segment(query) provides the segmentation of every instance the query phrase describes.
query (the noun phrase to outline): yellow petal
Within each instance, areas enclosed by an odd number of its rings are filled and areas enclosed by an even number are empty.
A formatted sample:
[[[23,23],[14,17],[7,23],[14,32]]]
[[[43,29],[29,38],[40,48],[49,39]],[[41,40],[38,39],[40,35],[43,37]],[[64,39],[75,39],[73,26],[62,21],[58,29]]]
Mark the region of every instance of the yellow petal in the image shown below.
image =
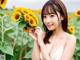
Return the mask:
[[[21,13],[17,11],[13,13],[12,18],[14,22],[17,22],[21,17]]]
[[[70,33],[75,34],[74,26],[69,26],[68,29]]]
[[[0,7],[3,9],[5,9],[7,2],[7,0],[1,0],[0,3]]]
[[[80,9],[79,9],[75,11],[75,16],[80,16]]]
[[[31,18],[29,21],[29,25],[32,27],[36,27],[37,25],[37,21],[35,19]]]

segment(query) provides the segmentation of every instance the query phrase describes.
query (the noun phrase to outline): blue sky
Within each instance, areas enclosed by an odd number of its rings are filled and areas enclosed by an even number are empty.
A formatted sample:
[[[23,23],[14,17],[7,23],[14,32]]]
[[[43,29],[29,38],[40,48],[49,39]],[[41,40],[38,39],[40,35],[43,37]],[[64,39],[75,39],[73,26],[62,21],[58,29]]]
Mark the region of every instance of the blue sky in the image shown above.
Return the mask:
[[[6,6],[8,8],[12,8],[13,4],[15,7],[24,7],[34,9],[41,9],[45,2],[49,0],[8,0],[8,2]],[[68,12],[74,12],[75,10],[80,9],[80,0],[62,0],[65,5],[66,5]]]

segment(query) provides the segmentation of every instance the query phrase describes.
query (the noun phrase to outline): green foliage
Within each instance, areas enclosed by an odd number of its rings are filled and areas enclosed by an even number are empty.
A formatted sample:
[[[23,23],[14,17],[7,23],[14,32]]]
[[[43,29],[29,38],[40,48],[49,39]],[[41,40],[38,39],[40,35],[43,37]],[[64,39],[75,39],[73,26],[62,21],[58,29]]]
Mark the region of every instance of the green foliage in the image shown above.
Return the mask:
[[[71,19],[70,19],[68,24],[71,25],[73,25],[75,29],[76,42],[76,47],[75,52],[73,58],[74,56],[74,60],[80,60],[80,17],[76,17],[72,14],[70,12],[69,16],[70,14]]]
[[[21,22],[19,25],[13,22],[11,18],[12,11],[6,11],[8,10],[1,11],[0,9],[1,14],[0,12],[0,54],[1,54],[6,56],[6,60],[33,60],[31,59],[33,44],[33,39],[29,36],[27,32],[25,32],[20,28],[19,27],[19,26],[23,27],[22,26],[24,27],[24,24],[23,26]],[[80,46],[79,48],[80,44],[80,18],[74,17],[72,13],[69,13],[69,14],[72,19],[70,19],[68,24],[71,25],[73,25],[75,28],[75,35],[77,38],[76,50],[75,51],[74,58],[75,60],[79,60],[80,58]],[[42,29],[44,32],[44,30],[41,19],[39,14],[36,14],[36,15],[40,21],[39,24],[39,25]],[[5,12],[10,12],[10,15],[8,16],[4,15],[7,13]]]

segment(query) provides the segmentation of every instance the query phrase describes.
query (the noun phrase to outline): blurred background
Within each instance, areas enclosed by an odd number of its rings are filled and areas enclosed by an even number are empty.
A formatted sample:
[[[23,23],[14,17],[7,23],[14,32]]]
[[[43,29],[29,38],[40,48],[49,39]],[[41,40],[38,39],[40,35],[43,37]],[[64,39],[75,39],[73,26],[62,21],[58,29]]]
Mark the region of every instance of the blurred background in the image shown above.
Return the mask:
[[[38,26],[40,26],[44,32],[44,30],[43,25],[41,19],[41,10],[43,6],[48,0],[0,0],[0,60],[32,60],[31,57],[33,45],[33,40],[28,34],[28,32],[26,28],[25,30],[19,27],[18,23],[14,22],[14,19],[17,20],[17,18],[21,18],[22,17],[18,15],[20,14],[14,12],[14,10],[20,10],[18,11],[22,10],[26,12],[25,10],[29,9],[28,10],[29,13],[30,11],[32,15],[39,20],[38,23],[39,23]],[[69,33],[76,36],[77,40],[76,48],[73,58],[74,56],[74,60],[80,60],[80,0],[62,0],[62,1],[65,5],[67,9],[68,13],[68,33]],[[34,17],[33,19],[35,20]],[[23,26],[22,24],[21,26]]]

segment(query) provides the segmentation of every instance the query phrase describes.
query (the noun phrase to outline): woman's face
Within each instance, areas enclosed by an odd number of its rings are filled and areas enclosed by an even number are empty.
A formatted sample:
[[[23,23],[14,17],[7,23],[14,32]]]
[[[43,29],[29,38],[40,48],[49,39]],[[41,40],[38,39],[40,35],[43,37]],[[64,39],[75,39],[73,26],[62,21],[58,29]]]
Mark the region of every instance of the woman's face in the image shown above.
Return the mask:
[[[43,15],[43,21],[44,23],[48,29],[48,30],[52,31],[59,27],[61,23],[61,20],[63,20],[63,17],[61,16],[59,12],[57,12],[57,15],[53,13],[47,14],[48,15]]]

